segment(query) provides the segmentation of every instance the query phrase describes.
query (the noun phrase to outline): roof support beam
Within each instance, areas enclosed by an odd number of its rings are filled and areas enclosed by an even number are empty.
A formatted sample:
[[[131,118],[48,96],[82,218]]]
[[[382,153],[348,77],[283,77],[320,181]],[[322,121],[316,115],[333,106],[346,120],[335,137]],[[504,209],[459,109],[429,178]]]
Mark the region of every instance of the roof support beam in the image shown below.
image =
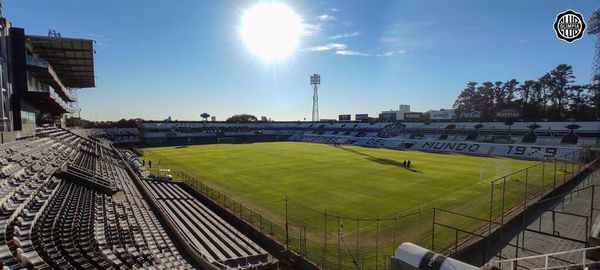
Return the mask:
[[[58,60],[62,59],[67,60],[93,60],[93,58],[87,57],[78,57],[60,56],[49,56],[45,55],[44,54],[43,59],[47,60],[52,59]]]
[[[59,51],[66,52],[70,51],[83,52],[88,52],[92,50],[90,49],[74,49],[70,48],[68,49],[64,48],[60,48],[46,47],[34,46],[34,51],[37,52],[40,50]]]

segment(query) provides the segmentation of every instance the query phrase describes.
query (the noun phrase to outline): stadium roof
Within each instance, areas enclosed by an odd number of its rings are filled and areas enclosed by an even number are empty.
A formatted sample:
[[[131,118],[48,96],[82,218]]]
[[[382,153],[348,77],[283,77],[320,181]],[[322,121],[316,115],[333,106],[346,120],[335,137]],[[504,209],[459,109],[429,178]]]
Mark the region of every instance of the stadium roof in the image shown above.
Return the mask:
[[[94,65],[93,54],[94,56],[93,44],[94,40],[71,38],[36,36],[30,36],[26,36],[27,43],[33,47],[34,53],[50,63],[60,79],[65,86],[71,88],[84,88],[95,87]]]

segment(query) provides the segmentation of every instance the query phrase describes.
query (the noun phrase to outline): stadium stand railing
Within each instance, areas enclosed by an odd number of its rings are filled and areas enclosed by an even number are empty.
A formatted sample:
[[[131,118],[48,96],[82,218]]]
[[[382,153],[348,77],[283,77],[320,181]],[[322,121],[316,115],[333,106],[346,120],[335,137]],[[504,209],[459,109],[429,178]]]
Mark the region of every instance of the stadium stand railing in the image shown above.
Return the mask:
[[[495,260],[487,264],[487,266],[499,269],[514,270],[519,268],[519,265],[535,264],[540,265],[539,269],[549,270],[554,269],[591,269],[600,265],[600,261],[591,261],[586,258],[591,253],[600,251],[600,246],[595,246],[593,247],[589,247],[578,249],[550,253],[539,255],[499,260]],[[561,256],[573,256],[579,259],[575,262],[554,259]]]
[[[432,221],[431,244],[432,249],[476,265],[483,265],[490,259],[496,257],[504,259],[502,251],[498,253],[493,250],[503,245],[515,251],[517,257],[520,250],[527,253],[540,254],[525,246],[525,232],[541,235],[554,235],[556,231],[548,233],[542,230],[541,218],[538,219],[540,223],[539,228],[532,229],[526,226],[531,218],[541,212],[548,211],[552,212],[552,226],[554,226],[555,215],[565,215],[584,220],[584,234],[580,240],[568,235],[561,235],[559,231],[555,237],[579,243],[587,243],[590,232],[595,211],[600,210],[596,208],[594,196],[598,185],[586,185],[577,189],[576,185],[594,174],[599,160],[595,160],[585,165],[559,168],[562,166],[546,166],[552,170],[545,176],[551,176],[544,184],[529,178],[531,185],[514,183],[512,177],[527,183],[528,171],[517,172],[518,176],[514,173],[493,181],[490,186],[489,217],[478,217],[439,208],[434,209],[434,217]],[[547,210],[550,205],[556,205],[556,201],[564,203],[579,194],[586,194],[588,203],[583,206],[583,213],[577,214],[553,209]],[[514,233],[510,231],[519,231],[518,236],[510,241],[503,238]],[[565,169],[570,170],[562,177],[558,177],[553,173]],[[542,171],[532,174],[544,181]],[[450,235],[455,235],[452,240],[441,236],[439,240],[435,236]]]

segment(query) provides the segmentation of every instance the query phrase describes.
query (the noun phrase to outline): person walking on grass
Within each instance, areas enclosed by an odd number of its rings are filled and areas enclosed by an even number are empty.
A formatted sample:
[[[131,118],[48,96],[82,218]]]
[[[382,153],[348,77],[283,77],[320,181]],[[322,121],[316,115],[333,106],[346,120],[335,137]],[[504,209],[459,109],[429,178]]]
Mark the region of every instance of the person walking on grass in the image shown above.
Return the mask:
[[[410,168],[411,164],[411,162],[409,159],[407,163],[407,168]]]

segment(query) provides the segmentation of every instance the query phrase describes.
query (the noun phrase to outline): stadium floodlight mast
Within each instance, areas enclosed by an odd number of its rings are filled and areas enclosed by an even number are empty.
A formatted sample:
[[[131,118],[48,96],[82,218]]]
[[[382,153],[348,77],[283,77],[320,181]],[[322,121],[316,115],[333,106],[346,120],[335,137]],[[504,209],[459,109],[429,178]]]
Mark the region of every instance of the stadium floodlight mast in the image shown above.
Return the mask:
[[[597,36],[596,40],[594,60],[593,62],[591,78],[592,83],[596,84],[600,84],[600,9],[596,9],[591,15],[588,22],[589,26],[588,30],[588,34]]]
[[[320,75],[316,74],[314,74],[310,76],[310,84],[312,87],[314,91],[313,98],[312,117],[312,121],[319,121],[318,99],[318,89],[320,85]]]

